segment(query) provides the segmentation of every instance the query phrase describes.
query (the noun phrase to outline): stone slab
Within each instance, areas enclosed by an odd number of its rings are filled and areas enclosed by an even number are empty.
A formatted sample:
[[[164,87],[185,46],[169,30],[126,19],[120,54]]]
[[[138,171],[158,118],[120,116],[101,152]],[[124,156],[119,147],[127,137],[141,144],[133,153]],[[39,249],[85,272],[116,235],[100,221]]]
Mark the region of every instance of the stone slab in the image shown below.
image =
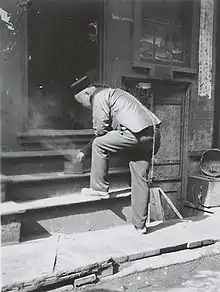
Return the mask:
[[[215,245],[203,247],[202,248],[189,250],[189,249],[173,253],[164,254],[158,257],[153,257],[136,261],[130,263],[126,263],[120,267],[120,269],[118,273],[109,277],[108,280],[124,277],[132,274],[154,269],[157,269],[170,266],[172,265],[184,263],[196,260],[205,256],[209,256],[217,254],[220,254],[220,243],[216,243]]]
[[[19,243],[20,241],[20,240],[21,222],[11,219],[6,219],[1,225],[1,241],[2,245],[6,244],[10,244]]]
[[[97,278],[96,276],[97,275],[93,273],[93,274],[79,278],[75,279],[74,282],[74,287],[79,287],[83,285],[88,284],[95,282]]]
[[[13,215],[20,214],[25,212],[25,206],[21,204],[17,203],[13,201],[9,201],[1,203],[1,216]]]
[[[75,234],[81,232],[86,232],[103,229],[119,225],[124,225],[131,221],[131,217],[130,196],[125,197],[120,197],[116,199],[97,200],[87,203],[87,201],[84,203],[65,205],[58,207],[34,210],[23,216],[22,226],[22,239],[25,240],[51,235],[55,233],[70,234]]]
[[[71,272],[73,277],[75,273],[79,273],[78,277],[85,275],[83,272],[87,271],[87,274],[98,272],[99,268],[108,267],[118,258],[128,261],[137,254],[146,253],[160,249],[160,253],[165,247],[176,247],[186,243],[204,241],[204,243],[211,243],[220,240],[220,230],[215,227],[219,225],[220,214],[220,210],[215,210],[215,214],[210,216],[202,216],[198,218],[193,218],[189,220],[175,220],[163,223],[157,222],[151,225],[149,234],[143,236],[139,235],[131,225],[127,225],[93,232],[88,232],[66,236],[58,235],[46,240],[17,245],[16,248],[12,246],[3,248],[3,273],[2,277],[4,285],[30,280],[44,278],[44,284],[48,282],[53,283],[60,277],[63,279],[69,279]],[[154,256],[148,259],[159,258],[160,256]],[[56,254],[56,263],[54,266],[54,258]],[[46,250],[47,256],[44,255]],[[4,287],[3,291],[7,291]],[[207,240],[213,240],[212,242]]]
[[[53,236],[53,237],[46,239],[33,242],[16,245],[2,247],[1,253],[2,267],[2,287],[10,284],[17,284],[30,281],[36,278],[42,277],[46,275],[51,275],[53,268],[57,247],[57,236]]]

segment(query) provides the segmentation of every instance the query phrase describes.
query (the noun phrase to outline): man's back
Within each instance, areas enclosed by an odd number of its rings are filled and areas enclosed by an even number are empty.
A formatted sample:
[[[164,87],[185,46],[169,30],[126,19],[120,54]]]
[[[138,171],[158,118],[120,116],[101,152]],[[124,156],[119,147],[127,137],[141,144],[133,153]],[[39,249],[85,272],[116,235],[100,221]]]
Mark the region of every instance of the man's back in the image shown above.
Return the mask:
[[[139,132],[146,128],[151,126],[160,124],[161,122],[153,113],[144,106],[133,96],[127,92],[121,89],[113,89],[105,88],[100,90],[94,95],[92,105],[93,103],[93,126],[98,136],[99,135],[103,135],[111,127],[116,130],[119,125],[124,126],[131,131],[135,133]]]
[[[126,127],[130,130],[135,133],[139,132],[145,128],[151,126],[160,124],[161,122],[151,111],[144,106],[132,95],[125,91],[121,89],[115,89],[117,90],[112,90],[112,94],[110,94],[109,101],[111,108],[112,121],[122,125]]]

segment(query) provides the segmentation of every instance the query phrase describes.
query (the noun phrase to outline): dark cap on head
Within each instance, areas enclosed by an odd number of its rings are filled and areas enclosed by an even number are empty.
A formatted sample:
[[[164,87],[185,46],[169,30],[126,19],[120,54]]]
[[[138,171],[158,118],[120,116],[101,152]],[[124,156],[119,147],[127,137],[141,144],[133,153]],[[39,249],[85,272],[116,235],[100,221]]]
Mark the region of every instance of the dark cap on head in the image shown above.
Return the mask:
[[[81,78],[70,85],[71,90],[72,88],[73,94],[77,94],[78,93],[86,88],[91,85],[91,83],[87,76],[85,76]]]
[[[70,85],[71,90],[72,88],[73,94],[76,94],[83,90],[89,86],[94,83],[96,83],[97,77],[97,73],[96,69],[92,69],[92,70],[86,72],[84,76],[76,81]]]

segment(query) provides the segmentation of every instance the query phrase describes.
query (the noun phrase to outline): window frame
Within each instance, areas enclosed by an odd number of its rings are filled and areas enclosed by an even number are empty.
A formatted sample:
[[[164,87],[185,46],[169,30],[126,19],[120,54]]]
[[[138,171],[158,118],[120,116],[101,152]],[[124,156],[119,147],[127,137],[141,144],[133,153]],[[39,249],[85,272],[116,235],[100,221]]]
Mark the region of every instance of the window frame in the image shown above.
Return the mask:
[[[140,51],[143,27],[143,1],[149,1],[147,0],[133,0],[133,17],[134,21],[133,28],[133,67],[140,68],[148,69],[151,71],[158,65],[164,67],[170,68],[171,67],[179,72],[184,72],[188,74],[195,74],[197,70],[198,60],[197,56],[199,41],[199,21],[200,1],[192,0],[192,4],[193,8],[191,14],[191,22],[186,30],[186,34],[190,37],[186,37],[184,41],[184,48],[186,48],[186,52],[185,55],[188,55],[186,62],[176,62],[164,60],[158,60],[154,58],[146,58],[146,60],[141,60]]]

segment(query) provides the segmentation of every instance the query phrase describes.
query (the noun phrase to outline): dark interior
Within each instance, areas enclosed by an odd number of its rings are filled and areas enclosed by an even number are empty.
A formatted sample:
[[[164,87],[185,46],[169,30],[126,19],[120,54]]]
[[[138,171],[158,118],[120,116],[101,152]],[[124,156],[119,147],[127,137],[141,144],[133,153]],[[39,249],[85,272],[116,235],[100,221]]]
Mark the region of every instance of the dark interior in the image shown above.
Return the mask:
[[[70,84],[90,71],[98,68],[99,64],[99,45],[100,11],[101,7],[99,1],[73,0],[33,0],[30,9],[29,7],[28,18],[28,88],[30,105],[29,112],[31,127],[36,128],[86,128],[90,127],[88,118],[81,121],[74,112],[78,112],[78,105],[74,105],[74,100],[71,95]],[[36,122],[36,117],[41,114],[40,120],[45,122]],[[88,115],[88,112],[82,110],[82,115]],[[72,110],[70,114],[69,109],[70,106]],[[73,118],[67,118],[68,114]]]

